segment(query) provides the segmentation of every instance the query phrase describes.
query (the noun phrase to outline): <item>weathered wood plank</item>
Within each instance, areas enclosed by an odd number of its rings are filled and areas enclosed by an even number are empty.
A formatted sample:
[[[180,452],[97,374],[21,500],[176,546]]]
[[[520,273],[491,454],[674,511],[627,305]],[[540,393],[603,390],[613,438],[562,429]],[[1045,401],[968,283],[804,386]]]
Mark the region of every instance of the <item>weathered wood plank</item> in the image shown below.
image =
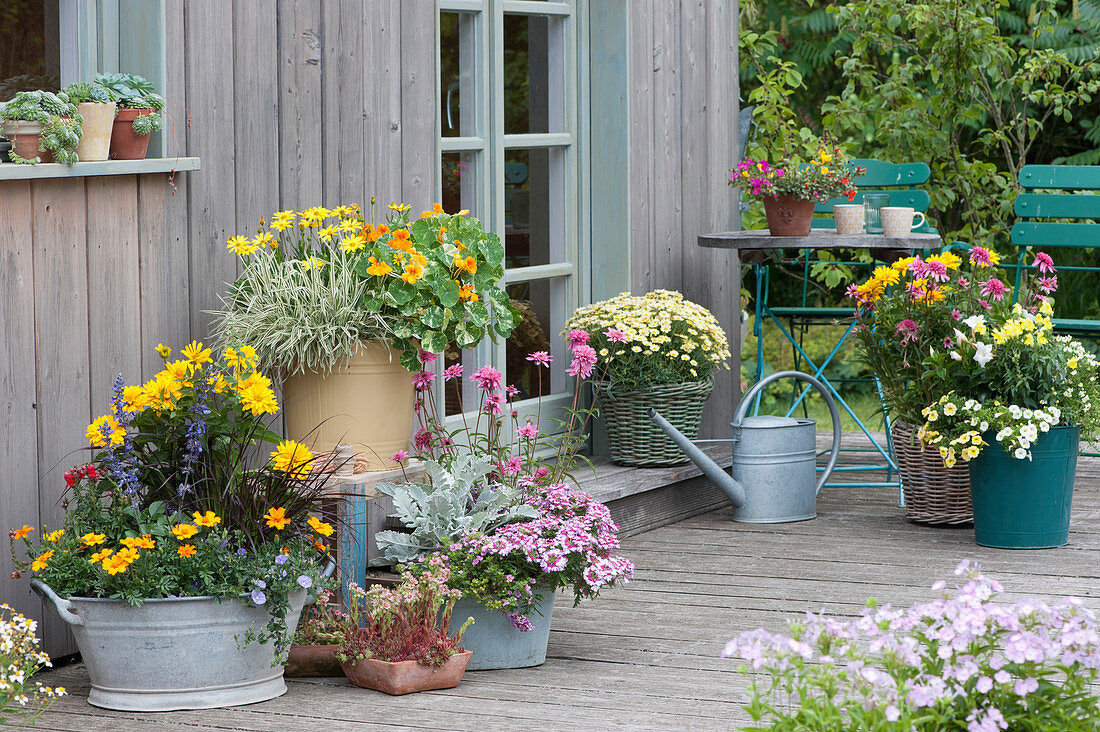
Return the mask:
[[[85,431],[91,417],[89,363],[87,237],[84,181],[50,180],[36,181],[32,186],[33,210],[34,315],[37,377],[37,414],[39,522],[57,528],[62,522],[60,499],[65,487],[62,474],[69,465],[87,457],[74,452],[87,444]],[[42,618],[47,650],[52,656],[74,652],[75,646],[66,627],[52,612]]]
[[[234,92],[231,84],[234,40],[232,5],[214,0],[190,0],[184,5],[186,25],[186,92],[192,123],[188,133],[188,151],[210,162],[201,173],[189,180],[189,221],[191,297],[190,328],[193,337],[201,340],[207,337],[212,316],[205,312],[219,309],[226,283],[235,280],[237,261],[226,251],[225,241],[236,232],[236,154],[234,146]]]
[[[121,374],[128,384],[139,383],[141,376],[141,309],[139,269],[138,176],[104,176],[86,179],[87,213],[87,246],[90,365],[90,385],[93,416],[105,413],[115,379]]]
[[[367,208],[371,196],[376,196],[379,207],[403,199],[402,177],[399,173],[402,163],[402,87],[401,4],[399,0],[376,0],[366,6],[363,20],[363,61],[370,66],[370,73],[362,76],[362,91],[365,108],[361,142],[362,160],[364,167],[364,195],[360,203]],[[386,209],[379,209],[382,215]]]
[[[681,58],[681,3],[677,0],[654,0],[653,13],[649,22],[653,28],[652,88],[653,116],[652,186],[650,196],[653,209],[652,227],[654,287],[683,290],[683,251],[682,230],[684,195],[681,165],[682,137],[681,107],[684,102],[682,86],[684,70],[680,68]]]
[[[279,204],[278,182],[280,166],[279,132],[278,53],[278,24],[276,0],[239,0],[233,3],[233,110],[235,166],[236,232],[253,234],[262,216],[268,220]]]
[[[0,324],[5,342],[0,361],[0,466],[0,514],[4,524],[0,529],[39,524],[36,398],[35,294],[32,183],[28,181],[13,181],[0,184],[0,287]],[[34,618],[42,617],[43,604],[30,591],[25,580],[10,578],[14,567],[10,552],[0,552],[0,595],[18,611]]]
[[[404,0],[401,4],[400,34],[401,38],[401,142],[402,200],[409,202],[415,210],[420,205],[427,208],[436,200],[437,180],[439,173],[437,146],[438,91],[436,87],[435,53],[424,53],[424,49],[435,49],[438,45],[436,37],[436,12],[434,0]]]
[[[138,176],[138,234],[141,266],[139,272],[141,320],[141,350],[142,378],[147,379],[162,368],[163,362],[154,349],[160,342],[176,350],[190,342],[190,292],[187,197],[190,177],[181,175],[171,188],[162,174]]]
[[[364,164],[361,147],[364,134],[364,86],[363,31],[364,5],[353,0],[334,0],[321,5],[322,17],[321,73],[323,110],[322,117],[322,178],[323,202],[329,207],[363,200]]]
[[[321,99],[321,12],[319,0],[278,0],[279,116],[279,151],[280,207],[299,209],[320,203],[322,194]]]
[[[651,179],[652,166],[653,124],[652,80],[654,59],[652,18],[654,18],[653,0],[635,0],[628,4],[628,18],[630,26],[629,65],[631,95],[629,104],[630,114],[630,247],[631,287],[634,292],[643,293],[653,289],[654,271],[652,244],[653,239],[652,224],[654,200]]]

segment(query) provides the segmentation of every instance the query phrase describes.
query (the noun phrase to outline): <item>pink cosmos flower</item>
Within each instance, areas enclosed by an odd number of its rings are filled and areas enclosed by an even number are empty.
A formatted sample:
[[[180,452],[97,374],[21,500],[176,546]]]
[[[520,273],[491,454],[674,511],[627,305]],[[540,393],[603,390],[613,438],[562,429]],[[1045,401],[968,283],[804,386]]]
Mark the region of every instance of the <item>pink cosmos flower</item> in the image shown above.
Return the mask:
[[[449,381],[461,377],[463,373],[463,364],[455,364],[444,370],[444,380]]]
[[[427,365],[434,364],[437,359],[437,355],[426,351],[422,349],[418,351],[418,357],[422,364]]]
[[[1038,286],[1041,291],[1048,294],[1056,291],[1058,286],[1057,279],[1057,275],[1051,276],[1040,276],[1038,279]]]
[[[492,390],[499,389],[501,385],[502,376],[500,372],[490,366],[483,366],[472,373],[471,380],[477,382],[480,389],[488,391]]]
[[[992,300],[996,302],[1003,300],[1008,287],[997,278],[991,278],[983,283],[981,290],[981,294],[988,297]]]
[[[582,344],[574,345],[573,352],[573,358],[570,366],[566,372],[572,376],[579,376],[582,378],[586,378],[590,377],[594,366],[597,360],[597,356],[596,352],[592,347]]]
[[[573,329],[567,335],[570,345],[570,349],[578,345],[582,345],[587,344],[590,338],[589,334],[585,331],[580,329]]]
[[[527,361],[532,362],[538,365],[548,368],[552,360],[552,356],[546,351],[536,351],[529,354],[526,358]]]
[[[401,462],[408,458],[409,454],[406,450],[399,450],[395,452],[391,458],[391,462]]]
[[[427,370],[423,370],[416,373],[413,378],[412,383],[417,391],[427,390],[435,379],[435,373]]]
[[[1054,273],[1056,270],[1052,258],[1047,254],[1043,252],[1037,252],[1032,265],[1034,267],[1038,267],[1040,273],[1045,274]]]
[[[622,343],[628,342],[626,334],[621,330],[614,328],[608,328],[605,334],[609,342]]]
[[[515,430],[518,438],[525,439],[535,439],[538,435],[538,426],[529,422]]]

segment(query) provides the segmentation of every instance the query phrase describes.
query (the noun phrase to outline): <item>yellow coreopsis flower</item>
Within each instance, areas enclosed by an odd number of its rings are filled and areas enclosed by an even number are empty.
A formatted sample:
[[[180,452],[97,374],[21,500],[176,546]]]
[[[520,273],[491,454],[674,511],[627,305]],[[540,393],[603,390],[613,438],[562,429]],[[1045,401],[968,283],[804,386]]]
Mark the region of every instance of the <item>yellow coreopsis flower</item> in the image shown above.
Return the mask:
[[[182,394],[182,382],[173,376],[168,370],[160,372],[151,380],[144,385],[144,389],[149,402],[149,406],[166,409],[172,407]]]
[[[106,448],[110,446],[121,446],[124,442],[126,432],[124,427],[117,421],[113,415],[108,414],[98,418],[89,425],[86,431],[90,444],[95,447]]]
[[[338,230],[336,226],[329,225],[322,228],[317,232],[320,239],[326,243],[330,243],[332,239],[337,233]]]
[[[248,388],[255,384],[261,385],[267,388],[271,388],[272,381],[258,371],[252,371],[248,376],[238,381],[237,386],[238,391]]]
[[[149,405],[150,401],[148,396],[142,386],[132,385],[124,387],[123,392],[123,409],[127,412],[141,412]]]
[[[278,242],[270,232],[260,232],[252,240],[252,244],[256,246],[257,249],[266,247],[277,248]]]
[[[891,267],[900,272],[907,272],[911,264],[916,261],[917,257],[913,256],[899,259],[892,263]]]
[[[342,250],[347,253],[353,253],[362,250],[368,244],[368,235],[362,231],[344,239],[341,243]]]
[[[300,260],[300,264],[304,270],[307,271],[311,269],[321,270],[325,265],[325,261],[319,258],[310,256],[308,259]]]
[[[293,440],[284,440],[270,455],[273,467],[279,471],[288,473],[295,477],[303,477],[308,471],[310,466],[314,459],[312,452],[305,446]]]
[[[338,226],[339,231],[346,233],[357,232],[361,227],[361,223],[356,219],[343,219]]]
[[[195,366],[200,367],[207,363],[212,363],[211,348],[204,348],[202,343],[194,340],[183,349],[182,354],[189,362]]]
[[[390,204],[389,203],[388,208],[397,212],[403,212],[408,211],[412,206],[408,204],[399,204],[394,202]]]
[[[892,267],[883,265],[876,267],[873,273],[873,277],[886,286],[891,286],[900,282],[900,273]]]
[[[184,359],[178,360],[166,363],[163,372],[172,378],[181,381],[187,377],[191,372],[191,367],[190,362]]]

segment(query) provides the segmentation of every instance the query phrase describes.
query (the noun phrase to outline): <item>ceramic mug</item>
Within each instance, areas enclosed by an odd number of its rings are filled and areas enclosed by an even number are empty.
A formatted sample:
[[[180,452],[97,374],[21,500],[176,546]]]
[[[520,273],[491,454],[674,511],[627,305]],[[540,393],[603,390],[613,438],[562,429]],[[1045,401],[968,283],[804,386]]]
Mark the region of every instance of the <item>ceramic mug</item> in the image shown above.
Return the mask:
[[[852,235],[862,233],[864,228],[864,209],[863,204],[836,204],[833,208],[833,212],[836,231],[841,235]]]
[[[908,237],[913,230],[923,226],[926,222],[923,212],[916,212],[913,207],[882,207],[881,212],[881,218],[883,233],[886,237],[901,238]],[[914,222],[915,215],[920,217],[920,222]]]

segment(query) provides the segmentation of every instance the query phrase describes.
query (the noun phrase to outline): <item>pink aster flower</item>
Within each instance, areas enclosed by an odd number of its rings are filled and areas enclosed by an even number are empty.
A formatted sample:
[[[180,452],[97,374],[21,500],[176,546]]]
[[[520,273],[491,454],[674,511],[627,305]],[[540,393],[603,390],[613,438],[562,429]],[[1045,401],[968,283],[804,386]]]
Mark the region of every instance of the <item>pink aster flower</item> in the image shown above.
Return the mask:
[[[1037,252],[1032,265],[1033,267],[1037,267],[1042,274],[1048,274],[1056,272],[1052,258],[1047,254],[1043,252]]]
[[[587,344],[590,338],[589,334],[585,331],[580,329],[575,329],[570,331],[567,335],[571,348],[579,345],[583,345]]]
[[[463,373],[463,364],[455,364],[445,369],[443,377],[446,382],[461,377]]]
[[[628,339],[626,335],[622,330],[614,328],[608,328],[605,334],[609,342],[624,343],[628,342]]]
[[[552,356],[546,351],[535,351],[526,356],[526,360],[541,366],[548,368],[552,360]]]
[[[1003,300],[1008,287],[997,278],[991,278],[983,283],[981,290],[981,294],[988,297],[992,300],[996,302]]]
[[[490,366],[483,366],[475,371],[470,378],[473,381],[477,382],[480,389],[488,391],[492,390],[499,389],[501,385],[502,376],[500,372]]]
[[[579,344],[573,347],[573,358],[570,366],[566,372],[572,376],[579,376],[582,378],[588,378],[591,374],[597,359],[596,351],[592,347],[583,344]]]
[[[422,370],[415,374],[412,381],[414,388],[418,391],[427,390],[435,379],[435,373],[427,370]]]

